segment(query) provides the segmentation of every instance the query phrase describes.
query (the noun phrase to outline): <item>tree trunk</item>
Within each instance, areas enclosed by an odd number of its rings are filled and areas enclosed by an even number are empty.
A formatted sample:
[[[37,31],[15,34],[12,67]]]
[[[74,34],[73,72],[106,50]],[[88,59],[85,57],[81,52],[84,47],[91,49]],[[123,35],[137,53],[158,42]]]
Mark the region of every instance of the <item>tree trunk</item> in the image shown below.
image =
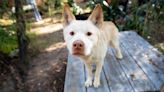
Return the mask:
[[[19,58],[18,67],[20,70],[20,72],[24,74],[25,68],[26,70],[27,58],[27,54],[26,56],[27,52],[26,54],[27,50],[27,36],[25,34],[26,27],[25,24],[23,9],[22,2],[24,0],[15,0],[15,12],[16,10],[15,14],[16,18],[16,23],[17,37],[18,42],[19,54]]]

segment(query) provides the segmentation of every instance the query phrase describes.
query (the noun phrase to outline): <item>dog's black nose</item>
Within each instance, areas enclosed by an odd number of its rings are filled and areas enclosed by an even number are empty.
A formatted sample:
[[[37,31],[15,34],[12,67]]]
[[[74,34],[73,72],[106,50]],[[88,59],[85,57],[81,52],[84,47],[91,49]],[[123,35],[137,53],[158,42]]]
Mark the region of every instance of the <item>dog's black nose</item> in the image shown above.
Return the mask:
[[[84,49],[84,44],[81,40],[77,40],[73,42],[73,48],[76,49]]]

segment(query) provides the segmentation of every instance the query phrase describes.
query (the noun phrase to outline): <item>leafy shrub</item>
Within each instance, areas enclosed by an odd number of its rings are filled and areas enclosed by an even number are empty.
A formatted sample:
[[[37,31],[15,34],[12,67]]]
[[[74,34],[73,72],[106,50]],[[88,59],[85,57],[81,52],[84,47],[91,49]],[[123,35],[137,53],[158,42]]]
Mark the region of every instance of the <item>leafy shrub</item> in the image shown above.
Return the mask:
[[[9,26],[5,27],[7,26],[3,27],[5,26],[0,26],[0,51],[5,52],[3,53],[8,53],[8,54],[13,50],[17,48],[17,41],[15,27],[14,25],[10,25],[12,26]]]

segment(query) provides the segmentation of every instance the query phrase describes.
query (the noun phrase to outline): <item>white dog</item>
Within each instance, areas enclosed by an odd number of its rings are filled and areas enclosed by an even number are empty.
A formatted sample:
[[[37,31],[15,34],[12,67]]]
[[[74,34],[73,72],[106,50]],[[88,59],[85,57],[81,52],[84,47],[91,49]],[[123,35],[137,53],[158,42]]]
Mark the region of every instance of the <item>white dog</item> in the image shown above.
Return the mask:
[[[88,20],[76,20],[73,14],[71,13],[69,5],[66,4],[64,7],[63,15],[64,19],[63,24],[64,28],[64,32],[63,32],[67,47],[70,53],[71,54],[79,57],[84,63],[88,74],[87,79],[85,83],[85,86],[88,87],[92,85],[92,75],[93,77],[92,68],[92,64],[96,64],[96,68],[94,81],[93,83],[94,87],[98,87],[100,84],[100,75],[108,47],[109,44],[113,46],[116,50],[116,57],[120,59],[122,58],[122,56],[119,45],[119,35],[117,27],[111,22],[104,22],[103,20],[103,16],[102,9],[100,5],[101,4],[96,5],[92,13],[89,17]]]

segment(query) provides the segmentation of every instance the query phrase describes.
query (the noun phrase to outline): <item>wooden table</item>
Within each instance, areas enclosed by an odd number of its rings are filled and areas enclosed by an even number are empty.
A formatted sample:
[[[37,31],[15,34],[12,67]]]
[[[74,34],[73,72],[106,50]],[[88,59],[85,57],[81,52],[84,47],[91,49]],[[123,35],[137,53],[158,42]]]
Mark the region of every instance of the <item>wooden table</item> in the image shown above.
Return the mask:
[[[101,80],[101,86],[98,88],[91,87],[87,88],[84,85],[86,78],[86,73],[84,65],[78,58],[70,55],[68,57],[68,61],[66,74],[64,92],[128,92],[149,91],[159,91],[161,86],[164,85],[164,55],[163,55],[159,52],[151,45],[136,33],[132,31],[126,31],[120,33],[120,44],[123,56],[123,59],[121,60],[116,59],[115,55],[113,54],[115,53],[114,49],[110,48],[108,50],[105,60],[102,72],[101,73],[101,77],[100,82]]]

